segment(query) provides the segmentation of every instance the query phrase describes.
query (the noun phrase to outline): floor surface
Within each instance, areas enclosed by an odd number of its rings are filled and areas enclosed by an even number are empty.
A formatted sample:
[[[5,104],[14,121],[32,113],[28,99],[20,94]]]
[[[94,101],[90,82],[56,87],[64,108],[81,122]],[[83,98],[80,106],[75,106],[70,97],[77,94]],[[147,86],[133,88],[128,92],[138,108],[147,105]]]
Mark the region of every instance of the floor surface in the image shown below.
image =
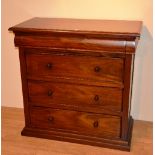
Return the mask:
[[[2,107],[2,155],[151,155],[153,154],[152,147],[152,138],[153,136],[152,131],[153,125],[151,122],[139,121],[135,121],[134,124],[132,141],[131,152],[127,152],[116,150],[98,147],[91,146],[72,143],[64,142],[57,141],[44,139],[36,138],[21,136],[21,131],[24,126],[24,120],[23,109],[13,108]]]

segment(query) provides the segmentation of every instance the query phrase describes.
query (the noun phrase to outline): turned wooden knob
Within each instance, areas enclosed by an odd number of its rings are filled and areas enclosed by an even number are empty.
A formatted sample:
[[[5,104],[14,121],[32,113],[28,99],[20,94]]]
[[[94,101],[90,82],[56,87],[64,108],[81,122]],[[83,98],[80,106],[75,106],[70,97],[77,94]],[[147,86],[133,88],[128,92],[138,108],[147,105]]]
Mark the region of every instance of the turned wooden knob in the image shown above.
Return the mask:
[[[53,68],[52,67],[52,64],[50,63],[49,63],[45,66],[49,69]]]
[[[49,116],[48,119],[49,122],[53,122],[54,121],[54,117],[53,116]]]
[[[95,95],[94,100],[97,101],[99,100],[99,96],[97,95]]]
[[[98,72],[102,69],[98,66],[96,66],[94,69],[95,72]]]
[[[47,94],[48,96],[52,96],[53,93],[50,89]]]
[[[97,121],[96,120],[93,124],[94,128],[97,128],[99,126],[99,122]]]

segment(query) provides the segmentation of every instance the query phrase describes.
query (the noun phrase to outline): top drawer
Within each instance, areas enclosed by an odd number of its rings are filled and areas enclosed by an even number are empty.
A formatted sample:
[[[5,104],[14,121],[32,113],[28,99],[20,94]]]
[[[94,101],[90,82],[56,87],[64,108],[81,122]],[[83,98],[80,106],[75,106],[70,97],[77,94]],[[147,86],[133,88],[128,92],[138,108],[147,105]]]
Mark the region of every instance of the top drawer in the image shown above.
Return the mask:
[[[89,81],[97,81],[102,83],[103,82],[109,81],[113,83],[119,83],[121,84],[123,80],[123,68],[124,60],[120,58],[109,58],[101,57],[81,56],[63,55],[41,54],[37,54],[27,53],[26,55],[27,69],[28,76],[35,77],[41,77],[45,79],[50,77],[66,79],[72,79]]]

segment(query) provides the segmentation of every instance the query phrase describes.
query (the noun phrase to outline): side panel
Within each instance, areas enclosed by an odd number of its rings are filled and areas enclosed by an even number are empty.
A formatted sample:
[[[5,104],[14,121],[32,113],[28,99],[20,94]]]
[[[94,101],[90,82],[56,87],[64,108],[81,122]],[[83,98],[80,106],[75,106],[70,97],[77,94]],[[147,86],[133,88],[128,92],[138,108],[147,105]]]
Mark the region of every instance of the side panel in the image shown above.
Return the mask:
[[[26,76],[27,72],[26,63],[25,57],[25,53],[23,48],[19,48],[19,51],[20,65],[21,74],[22,86],[23,97],[24,107],[25,123],[25,124],[28,128],[30,124],[30,117],[29,110],[28,95],[28,85]]]
[[[123,103],[122,110],[123,114],[122,119],[122,133],[121,137],[126,140],[127,138],[129,126],[130,113],[131,95],[132,89],[132,85],[133,69],[133,64],[134,56],[131,54],[126,54],[126,56],[124,66],[124,82],[123,99]]]

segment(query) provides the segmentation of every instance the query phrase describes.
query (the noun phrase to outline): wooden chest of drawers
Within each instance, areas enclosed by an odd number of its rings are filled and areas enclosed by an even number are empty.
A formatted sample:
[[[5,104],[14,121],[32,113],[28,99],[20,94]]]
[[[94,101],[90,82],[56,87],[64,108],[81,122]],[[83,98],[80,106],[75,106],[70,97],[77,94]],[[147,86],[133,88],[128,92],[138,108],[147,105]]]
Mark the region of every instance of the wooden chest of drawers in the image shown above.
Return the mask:
[[[19,47],[19,55],[20,59],[22,83],[24,103],[25,125],[21,135],[46,138],[93,145],[106,147],[125,150],[130,150],[133,120],[130,114],[132,87],[132,83],[135,51],[140,34],[142,22],[136,21],[121,21],[99,20],[66,19],[34,18],[8,29],[15,33],[15,46]]]

